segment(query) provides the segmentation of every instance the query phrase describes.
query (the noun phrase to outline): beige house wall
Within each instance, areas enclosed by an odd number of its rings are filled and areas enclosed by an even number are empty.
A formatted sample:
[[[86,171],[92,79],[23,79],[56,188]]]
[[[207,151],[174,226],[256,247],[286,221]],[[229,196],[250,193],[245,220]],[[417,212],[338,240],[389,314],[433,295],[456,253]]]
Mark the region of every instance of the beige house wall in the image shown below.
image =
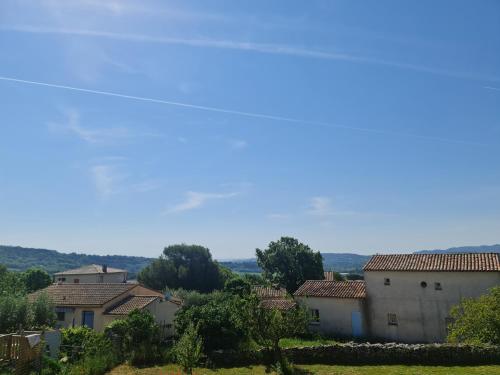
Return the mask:
[[[489,288],[500,285],[500,272],[398,272],[368,271],[364,273],[367,296],[366,300],[368,332],[371,337],[379,340],[405,342],[444,342],[447,332],[445,319],[449,317],[450,308],[459,303],[462,298],[471,297],[477,297],[487,292]],[[388,325],[388,313],[396,314],[397,325]],[[441,284],[441,290],[435,290],[435,282]],[[384,279],[390,278],[390,285],[384,285]],[[420,283],[427,282],[427,287],[423,288]]]
[[[303,304],[308,309],[317,309],[319,312],[320,323],[311,323],[311,329],[322,333],[342,337],[352,337],[352,312],[360,312],[362,317],[363,332],[366,332],[366,324],[364,321],[364,304],[362,299],[341,298],[323,297],[294,297],[298,302]]]
[[[105,315],[104,312],[117,303],[130,295],[151,295],[152,291],[139,285],[126,292],[118,296],[101,307],[90,306],[66,307],[65,320],[57,322],[57,327],[63,328],[78,327],[82,325],[83,311],[94,311],[94,330],[101,332],[105,330],[103,329],[114,320],[123,318],[126,316],[114,315]],[[161,326],[172,325],[167,330],[167,334],[173,334],[173,322],[175,314],[181,306],[169,301],[160,301],[156,300],[145,308],[152,313],[157,323]],[[158,296],[163,296],[159,292]]]
[[[126,281],[127,277],[127,272],[121,273],[105,273],[97,274],[99,273],[91,274],[82,274],[60,275],[56,275],[54,282],[71,283],[75,283],[75,279],[80,283],[122,283]],[[58,281],[62,278],[65,278],[65,281]]]

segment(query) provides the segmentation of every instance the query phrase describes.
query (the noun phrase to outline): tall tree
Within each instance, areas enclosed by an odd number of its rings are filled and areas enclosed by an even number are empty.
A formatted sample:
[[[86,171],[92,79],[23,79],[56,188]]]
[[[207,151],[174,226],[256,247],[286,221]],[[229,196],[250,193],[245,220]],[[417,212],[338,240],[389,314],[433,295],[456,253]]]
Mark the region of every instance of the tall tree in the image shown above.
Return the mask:
[[[202,292],[208,292],[218,289],[222,289],[226,280],[230,275],[230,271],[225,269],[212,259],[209,249],[196,245],[179,244],[166,247],[163,252],[162,256],[143,269],[138,276],[138,280],[147,286],[160,290],[167,288],[175,289],[180,288],[188,290],[196,290]]]
[[[48,286],[53,282],[50,276],[45,270],[39,269],[31,268],[33,269],[29,269],[23,273],[22,277],[26,286],[27,293],[30,293],[44,288]]]
[[[299,286],[309,279],[323,279],[324,273],[321,252],[315,252],[308,246],[299,242],[297,239],[289,237],[282,237],[280,240],[270,243],[267,249],[264,250],[256,249],[256,253],[258,265],[262,268],[265,278],[274,283],[286,288],[289,293],[295,292]]]

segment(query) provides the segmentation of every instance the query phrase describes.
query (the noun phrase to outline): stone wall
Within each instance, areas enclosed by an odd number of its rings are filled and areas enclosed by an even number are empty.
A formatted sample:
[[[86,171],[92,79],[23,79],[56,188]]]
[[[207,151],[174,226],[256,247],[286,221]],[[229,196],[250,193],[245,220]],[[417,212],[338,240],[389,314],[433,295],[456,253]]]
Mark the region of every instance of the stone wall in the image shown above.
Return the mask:
[[[445,365],[465,365],[500,364],[500,346],[482,346],[439,344],[373,344],[343,343],[323,346],[288,348],[283,350],[284,355],[295,364],[341,364],[345,365],[380,364]],[[242,366],[257,364],[268,364],[272,362],[272,354],[264,350],[254,352],[221,351],[212,353],[210,359],[215,365],[223,367]]]

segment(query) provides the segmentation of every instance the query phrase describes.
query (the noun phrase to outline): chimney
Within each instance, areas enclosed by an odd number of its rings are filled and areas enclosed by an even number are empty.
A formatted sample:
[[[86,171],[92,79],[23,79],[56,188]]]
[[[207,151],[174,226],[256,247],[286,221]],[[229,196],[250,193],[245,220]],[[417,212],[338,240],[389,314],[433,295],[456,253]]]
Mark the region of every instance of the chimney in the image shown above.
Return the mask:
[[[103,273],[107,273],[107,270],[108,268],[106,264],[103,264],[102,267],[102,271]]]

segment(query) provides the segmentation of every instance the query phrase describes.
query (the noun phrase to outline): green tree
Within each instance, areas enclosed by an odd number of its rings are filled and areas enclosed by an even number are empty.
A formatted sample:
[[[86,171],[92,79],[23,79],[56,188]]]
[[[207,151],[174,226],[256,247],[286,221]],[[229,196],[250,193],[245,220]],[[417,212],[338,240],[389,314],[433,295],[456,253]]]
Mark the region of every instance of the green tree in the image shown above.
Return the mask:
[[[105,330],[105,334],[113,335],[120,341],[120,345],[122,352],[121,354],[129,358],[133,365],[150,363],[157,359],[160,354],[160,328],[156,323],[153,316],[147,311],[137,310],[133,310],[125,319],[113,321]]]
[[[16,332],[20,326],[25,329],[30,327],[30,314],[29,305],[26,297],[13,295],[4,295],[0,297],[0,333]]]
[[[484,344],[489,344],[500,345],[500,287],[494,287],[488,293],[476,299],[465,299],[458,305],[453,307],[450,314],[454,321],[449,327],[448,341],[455,343]]]
[[[189,325],[174,347],[174,356],[176,361],[183,369],[185,373],[192,374],[192,369],[199,364],[202,357],[203,340],[198,332],[198,327],[191,323]]]
[[[41,269],[36,269],[32,268],[34,269],[29,269],[22,274],[22,278],[26,286],[26,291],[29,293],[42,289],[48,286],[53,282],[49,274],[45,271]]]
[[[289,368],[287,361],[283,356],[279,343],[282,338],[298,336],[303,335],[307,333],[310,320],[310,317],[306,309],[301,306],[287,310],[268,309],[257,306],[253,311],[252,318],[250,322],[253,339],[260,345],[267,348],[272,351],[275,361],[283,371]]]
[[[227,280],[224,286],[224,291],[230,293],[235,294],[241,297],[244,297],[250,295],[252,286],[251,285],[247,280],[239,276],[236,276],[232,278],[228,280]]]
[[[248,323],[249,299],[233,294],[217,291],[210,294],[208,299],[204,304],[185,307],[177,312],[175,320],[175,324],[177,333],[182,336],[187,330],[192,323],[198,328],[198,332],[203,340],[205,353],[209,355],[211,351],[219,349],[233,349],[242,348],[250,342],[250,332]]]
[[[143,269],[138,276],[138,280],[146,286],[159,290],[163,290],[167,287],[173,289],[181,288],[189,290],[196,290],[202,292],[210,292],[216,289],[222,289],[225,281],[230,275],[230,271],[221,266],[212,259],[209,249],[196,245],[179,244],[166,247],[163,252],[162,256]]]
[[[0,295],[11,296],[15,295],[18,296],[25,295],[26,291],[25,283],[22,278],[21,273],[9,271],[4,265],[0,264]]]
[[[264,250],[256,249],[256,253],[258,265],[262,268],[264,276],[266,279],[283,287],[291,294],[297,290],[299,286],[309,279],[323,279],[324,275],[322,259],[320,252],[315,252],[306,245],[302,244],[296,239],[289,237],[282,237],[280,240],[270,243],[267,249]]]
[[[32,327],[35,328],[51,327],[54,325],[56,317],[54,311],[54,307],[50,300],[49,296],[43,292],[38,294],[35,300],[30,304],[31,316],[32,321],[31,322]]]

